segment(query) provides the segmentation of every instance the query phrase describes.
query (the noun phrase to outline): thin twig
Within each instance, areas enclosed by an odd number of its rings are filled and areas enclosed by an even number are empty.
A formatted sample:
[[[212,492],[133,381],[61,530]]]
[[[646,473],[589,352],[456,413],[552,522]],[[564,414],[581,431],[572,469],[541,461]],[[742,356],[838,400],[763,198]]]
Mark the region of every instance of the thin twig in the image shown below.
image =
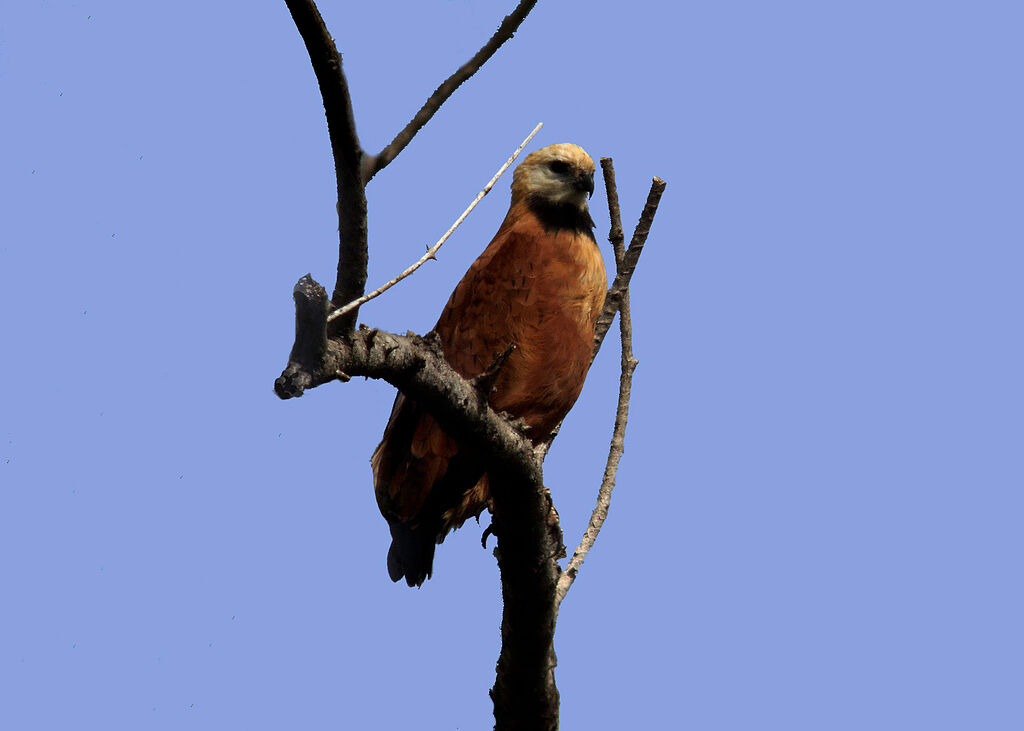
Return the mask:
[[[511,38],[536,4],[537,0],[521,0],[513,12],[505,17],[497,30],[483,47],[467,62],[458,69],[436,89],[413,118],[377,156],[366,158],[363,165],[363,181],[368,182],[378,172],[388,165],[409,143],[418,132],[432,117],[457,88],[479,70],[504,43]]]
[[[542,127],[543,123],[538,124],[511,156],[497,172],[442,237],[417,261],[394,278],[375,290],[331,312],[328,318],[328,323],[344,315],[386,291],[410,275],[427,261],[436,258],[436,253],[451,235],[462,223],[477,205],[490,191],[499,178],[511,165],[530,141]]]
[[[336,172],[339,222],[339,257],[336,283],[331,299],[336,305],[353,300],[363,294],[366,283],[368,258],[367,237],[367,206],[360,168],[363,153],[358,139],[348,86],[340,55],[313,0],[286,0],[286,4],[303,39],[317,78],[325,109]],[[350,316],[335,326],[335,331],[350,332],[354,329],[356,313],[352,312]]]

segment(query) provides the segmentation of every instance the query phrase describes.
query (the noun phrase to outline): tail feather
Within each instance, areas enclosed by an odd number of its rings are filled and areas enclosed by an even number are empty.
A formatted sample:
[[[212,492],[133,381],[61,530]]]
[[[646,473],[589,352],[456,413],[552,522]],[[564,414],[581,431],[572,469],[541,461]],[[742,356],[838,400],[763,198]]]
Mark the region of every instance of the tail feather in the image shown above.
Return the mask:
[[[457,445],[418,404],[399,393],[384,435],[371,460],[378,506],[389,524],[392,540],[387,559],[389,577],[396,582],[404,578],[409,587],[419,586],[432,575],[432,567],[436,546],[449,531],[460,526],[468,518],[478,515],[488,504],[487,483],[483,478],[483,463],[478,457],[458,449]]]
[[[408,586],[420,586],[432,573],[432,566],[436,545],[438,530],[422,525],[414,525],[407,522],[393,521],[389,523],[392,537],[392,541],[387,558],[387,564],[389,575],[392,581],[397,582],[404,577]]]

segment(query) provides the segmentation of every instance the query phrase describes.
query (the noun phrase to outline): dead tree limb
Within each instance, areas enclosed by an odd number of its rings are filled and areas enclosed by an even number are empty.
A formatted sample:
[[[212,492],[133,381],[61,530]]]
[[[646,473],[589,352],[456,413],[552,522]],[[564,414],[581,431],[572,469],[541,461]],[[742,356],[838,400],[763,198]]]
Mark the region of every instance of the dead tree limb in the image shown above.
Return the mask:
[[[454,438],[479,451],[493,467],[513,477],[540,484],[540,461],[535,457],[532,443],[504,418],[493,411],[472,381],[462,378],[447,362],[434,336],[399,335],[363,327],[346,337],[327,337],[325,326],[328,303],[324,288],[307,275],[297,283],[294,293],[296,304],[296,337],[288,365],[275,383],[275,391],[281,399],[299,397],[307,390],[334,380],[345,381],[356,375],[387,381],[425,406]]]
[[[614,203],[609,198],[609,208],[612,225],[609,233],[616,259],[616,277],[606,294],[604,306],[595,326],[594,345],[591,363],[596,358],[605,337],[620,307],[623,295],[627,290],[643,249],[662,195],[666,186],[665,182],[659,178],[655,177],[639,222],[636,228],[628,250],[623,251],[623,235],[617,193],[614,182],[614,172],[609,158],[601,158],[603,173],[611,176],[612,186],[610,196],[614,193]],[[546,454],[551,444],[560,431],[560,423],[541,447],[542,455]],[[606,176],[606,190],[609,182]],[[607,170],[604,160],[608,160]]]

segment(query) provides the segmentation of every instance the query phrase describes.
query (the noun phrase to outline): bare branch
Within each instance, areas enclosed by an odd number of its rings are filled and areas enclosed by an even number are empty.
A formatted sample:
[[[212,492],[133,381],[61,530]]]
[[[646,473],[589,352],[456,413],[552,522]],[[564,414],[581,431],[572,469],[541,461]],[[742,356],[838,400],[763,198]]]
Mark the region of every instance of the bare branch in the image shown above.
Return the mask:
[[[368,258],[367,239],[367,209],[364,186],[360,171],[360,164],[363,154],[356,132],[351,100],[341,58],[313,0],[285,0],[304,42],[317,78],[325,109],[336,172],[339,224],[339,258],[337,276],[332,302],[338,306],[356,299],[363,294],[366,282]],[[332,328],[337,332],[351,332],[355,326],[356,312],[352,311]]]
[[[660,199],[667,185],[662,179],[654,177],[648,197],[628,248],[624,253],[621,267],[617,266],[617,276],[608,291],[603,309],[597,320],[594,339],[594,353],[595,357],[620,306],[622,294],[626,291],[644,246],[656,213]]]
[[[375,298],[409,276],[427,261],[436,258],[436,254],[451,235],[463,222],[482,199],[486,196],[503,173],[508,169],[528,143],[542,127],[543,123],[538,124],[511,156],[497,172],[442,237],[416,262],[394,278],[372,292],[361,297],[331,312],[328,318],[328,323],[350,312],[370,300]]]
[[[424,406],[453,438],[480,453],[495,469],[509,474],[511,478],[541,485],[540,460],[535,456],[532,443],[489,406],[486,395],[481,395],[475,383],[459,375],[445,359],[436,336],[399,335],[364,327],[342,338],[319,335],[324,332],[327,301],[324,289],[307,275],[295,287],[296,313],[296,342],[287,366],[273,386],[280,399],[300,397],[305,391],[331,381],[360,376],[385,380]]]
[[[650,229],[665,183],[655,177],[646,205],[635,230],[629,250],[624,250],[624,236],[621,224],[621,215],[613,166],[610,158],[602,158],[601,163],[604,175],[611,224],[609,238],[616,257],[617,277],[607,298],[615,296],[620,322],[621,346],[621,368],[618,400],[612,437],[604,474],[589,524],[565,571],[559,577],[556,589],[556,606],[560,606],[577,575],[589,551],[593,546],[607,516],[612,492],[616,482],[618,465],[624,452],[624,437],[627,424],[633,374],[638,363],[633,354],[628,284]],[[603,339],[603,332],[600,337],[595,336],[595,357]]]
[[[437,88],[412,119],[378,155],[366,159],[363,166],[363,182],[368,182],[378,172],[388,165],[409,143],[418,132],[432,117],[457,88],[479,70],[504,43],[511,38],[536,4],[537,0],[521,0],[513,12],[504,18],[498,29],[480,50]]]
[[[614,172],[611,158],[602,158],[601,162],[608,200],[611,223],[609,238],[615,255],[617,275],[606,295],[604,306],[595,326],[594,346],[591,363],[596,358],[609,328],[619,310],[622,294],[627,289],[648,235],[662,194],[667,184],[659,178],[653,178],[651,189],[628,251],[623,250],[624,237]],[[542,457],[545,456],[561,427],[560,422],[540,447]]]
[[[624,453],[624,437],[628,418],[632,377],[638,361],[633,357],[631,343],[632,335],[628,294],[623,299],[619,314],[622,345],[622,356],[618,403],[610,448],[602,481],[595,506],[587,528],[566,569],[559,578],[556,590],[556,604],[560,605],[574,581],[589,551],[593,546],[607,517],[612,493],[616,483],[618,465]]]
[[[621,213],[612,158],[602,157],[600,162],[606,189],[606,196],[609,210],[610,228],[608,237],[614,253],[617,273],[621,268],[624,254],[624,234],[621,219]]]

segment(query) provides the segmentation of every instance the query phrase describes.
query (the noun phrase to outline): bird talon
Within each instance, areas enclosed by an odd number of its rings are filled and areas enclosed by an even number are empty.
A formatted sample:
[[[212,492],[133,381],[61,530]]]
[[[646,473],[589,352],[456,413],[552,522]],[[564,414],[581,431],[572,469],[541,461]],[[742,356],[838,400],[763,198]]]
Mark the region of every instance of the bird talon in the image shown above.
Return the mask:
[[[481,538],[481,543],[482,547],[486,550],[487,546],[486,547],[487,538],[491,535],[496,535],[493,529],[494,528],[493,521],[483,532]]]

